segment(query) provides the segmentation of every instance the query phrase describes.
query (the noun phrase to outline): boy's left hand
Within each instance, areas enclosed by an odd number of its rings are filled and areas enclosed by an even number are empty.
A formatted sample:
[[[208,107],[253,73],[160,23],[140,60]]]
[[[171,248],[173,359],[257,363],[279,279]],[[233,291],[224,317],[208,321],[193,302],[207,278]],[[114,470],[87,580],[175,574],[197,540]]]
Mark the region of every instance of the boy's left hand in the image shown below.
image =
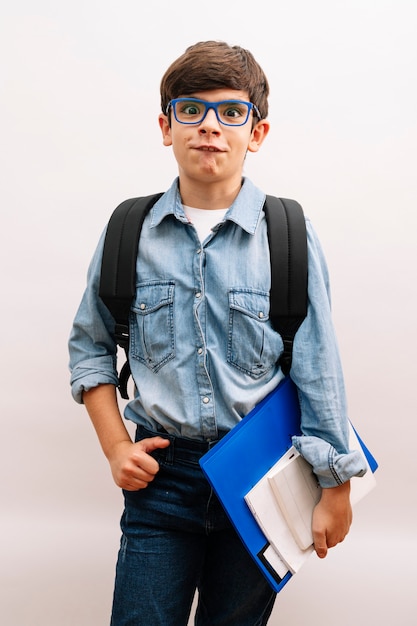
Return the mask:
[[[312,527],[314,547],[318,557],[325,558],[329,548],[333,547],[344,540],[349,531],[352,521],[352,510],[350,502],[350,481],[339,486],[332,488],[323,488],[321,498],[313,511]]]

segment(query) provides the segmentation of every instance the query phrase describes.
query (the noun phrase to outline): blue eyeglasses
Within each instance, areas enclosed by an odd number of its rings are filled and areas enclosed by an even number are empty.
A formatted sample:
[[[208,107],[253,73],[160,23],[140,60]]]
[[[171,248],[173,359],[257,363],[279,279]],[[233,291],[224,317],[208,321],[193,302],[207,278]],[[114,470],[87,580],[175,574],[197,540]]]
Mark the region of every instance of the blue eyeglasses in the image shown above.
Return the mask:
[[[166,112],[167,116],[172,108],[176,122],[183,124],[196,125],[201,123],[205,118],[210,109],[214,109],[218,122],[227,126],[242,126],[248,121],[250,113],[253,110],[255,116],[261,119],[260,113],[257,107],[253,104],[249,102],[238,100],[228,100],[216,102],[210,102],[194,98],[178,98],[170,101],[167,106]]]

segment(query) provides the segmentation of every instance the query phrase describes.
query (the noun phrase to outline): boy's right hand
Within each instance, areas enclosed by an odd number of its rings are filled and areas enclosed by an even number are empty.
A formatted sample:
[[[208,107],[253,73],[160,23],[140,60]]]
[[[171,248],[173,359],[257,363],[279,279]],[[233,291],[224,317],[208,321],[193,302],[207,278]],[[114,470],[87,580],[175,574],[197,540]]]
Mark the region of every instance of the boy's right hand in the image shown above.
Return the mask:
[[[128,491],[136,491],[147,487],[150,482],[152,482],[159,469],[159,463],[149,454],[156,449],[169,447],[170,441],[166,439],[158,436],[156,437],[146,438],[136,443],[124,440],[114,445],[109,456],[109,461],[114,481],[118,487]]]

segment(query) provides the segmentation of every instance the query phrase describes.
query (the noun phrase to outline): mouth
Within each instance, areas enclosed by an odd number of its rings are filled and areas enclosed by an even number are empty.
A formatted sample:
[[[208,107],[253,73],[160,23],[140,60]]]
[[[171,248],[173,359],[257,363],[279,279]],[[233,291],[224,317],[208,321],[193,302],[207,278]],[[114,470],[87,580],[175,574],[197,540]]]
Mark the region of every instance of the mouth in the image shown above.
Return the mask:
[[[216,152],[221,152],[221,150],[220,149],[213,146],[198,146],[195,148],[199,151]]]

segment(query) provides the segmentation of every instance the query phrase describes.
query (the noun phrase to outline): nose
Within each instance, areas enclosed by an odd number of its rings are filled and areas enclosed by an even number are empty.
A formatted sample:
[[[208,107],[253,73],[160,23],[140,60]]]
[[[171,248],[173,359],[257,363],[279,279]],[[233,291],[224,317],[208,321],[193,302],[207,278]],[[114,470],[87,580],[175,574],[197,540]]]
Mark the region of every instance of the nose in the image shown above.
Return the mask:
[[[200,124],[199,128],[199,132],[202,134],[211,133],[216,134],[220,134],[221,131],[220,124],[217,118],[215,110],[211,108],[207,111],[206,115]]]

